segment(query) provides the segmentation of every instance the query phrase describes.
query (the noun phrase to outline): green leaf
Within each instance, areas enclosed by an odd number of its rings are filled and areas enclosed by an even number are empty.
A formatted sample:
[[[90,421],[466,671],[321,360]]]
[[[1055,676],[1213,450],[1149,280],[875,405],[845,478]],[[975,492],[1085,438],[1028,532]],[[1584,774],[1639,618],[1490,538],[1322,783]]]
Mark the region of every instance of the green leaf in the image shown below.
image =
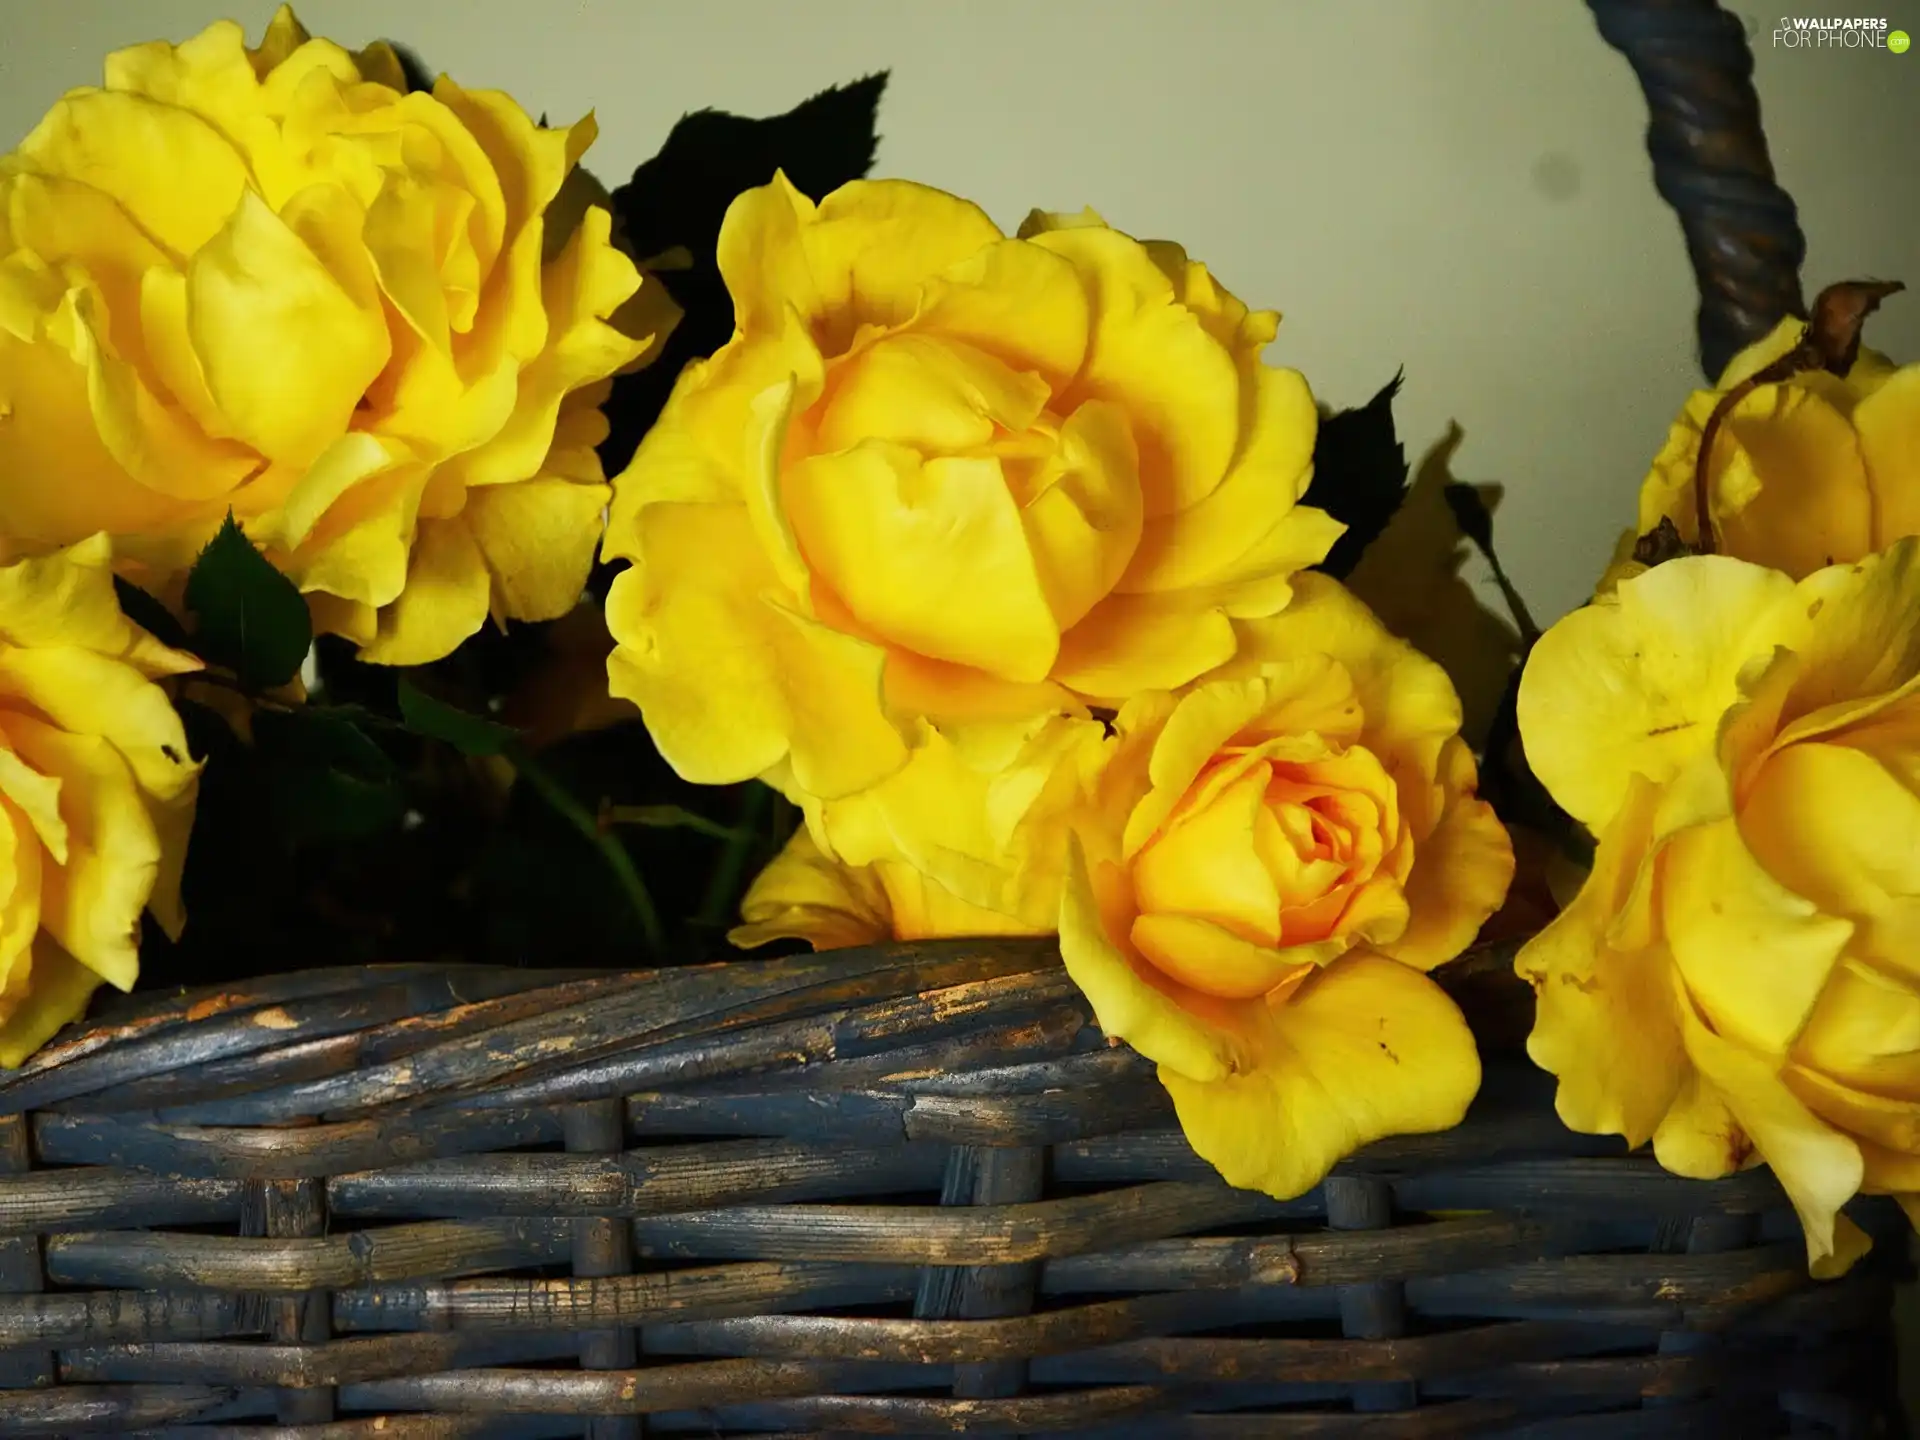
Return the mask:
[[[634,256],[643,260],[683,249],[689,263],[655,273],[684,313],[657,361],[637,373],[616,378],[613,395],[605,409],[612,431],[599,450],[610,475],[624,468],[687,360],[709,355],[731,336],[735,311],[714,259],[717,240],[726,210],[740,193],[766,184],[781,170],[798,190],[816,200],[869,172],[877,145],[877,111],[889,77],[884,71],[819,93],[783,115],[753,119],[709,109],[683,115],[655,156],[641,164],[611,195],[619,230]]]
[[[305,709],[259,711],[252,717],[256,760],[269,805],[282,835],[294,842],[361,839],[397,824],[407,808],[396,762],[360,728],[340,715]]]
[[[1460,482],[1451,482],[1444,487],[1443,496],[1462,534],[1484,553],[1491,554],[1493,549],[1491,513],[1478,486]]]
[[[200,554],[189,575],[185,592],[185,607],[198,618],[192,648],[207,661],[230,669],[247,685],[264,690],[283,685],[295,678],[311,647],[313,636],[307,604],[291,581],[274,568],[243,533],[230,512],[219,531]]]
[[[1481,551],[1509,608],[1522,643],[1522,655],[1539,639],[1540,631],[1523,599],[1505,571],[1493,544],[1491,511],[1479,487],[1454,481],[1445,487],[1443,496],[1462,535]],[[1670,522],[1666,522],[1668,530],[1673,531]]]
[[[336,768],[270,769],[267,778],[267,796],[282,834],[292,843],[362,840],[386,831],[400,822],[406,811],[405,796],[398,785],[390,781],[372,781]]]
[[[489,756],[501,754],[518,739],[519,732],[513,728],[453,707],[424,693],[403,675],[397,685],[399,709],[406,727],[416,735],[442,741],[471,756]]]
[[[1320,424],[1314,451],[1314,476],[1301,502],[1322,509],[1348,527],[1319,569],[1340,579],[1350,575],[1365,549],[1385,528],[1407,495],[1408,464],[1394,425],[1391,405],[1404,379],[1399,372],[1364,406],[1325,417]]]
[[[705,816],[675,804],[629,806],[621,805],[604,805],[599,815],[603,824],[627,824],[656,829],[687,829],[721,841],[733,841],[752,832],[723,825]]]
[[[252,726],[256,745],[263,758],[339,768],[371,778],[392,777],[399,772],[393,758],[351,720],[337,713],[303,707],[284,710],[262,709],[255,713]]]
[[[146,631],[157,641],[172,648],[192,651],[192,642],[183,625],[153,595],[117,575],[112,580],[122,612],[128,620]]]

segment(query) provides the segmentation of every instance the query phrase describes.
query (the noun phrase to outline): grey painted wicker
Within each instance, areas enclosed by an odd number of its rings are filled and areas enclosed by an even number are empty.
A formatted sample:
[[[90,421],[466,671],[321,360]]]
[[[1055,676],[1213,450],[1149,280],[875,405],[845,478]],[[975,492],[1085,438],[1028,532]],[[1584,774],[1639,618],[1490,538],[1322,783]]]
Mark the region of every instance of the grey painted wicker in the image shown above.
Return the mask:
[[[1870,1205],[1857,1214],[1882,1243],[1844,1282],[1809,1282],[1794,1217],[1764,1170],[1710,1185],[1678,1180],[1612,1142],[1571,1135],[1553,1117],[1549,1083],[1517,1054],[1529,1016],[1501,950],[1482,951],[1446,973],[1489,1057],[1482,1101],[1457,1131],[1373,1146],[1306,1197],[1283,1203],[1226,1188],[1188,1150],[1147,1067],[1104,1042],[1046,946],[982,941],[632,974],[405,968],[309,973],[199,994],[138,998],[61,1041],[0,1087],[0,1434],[362,1437],[1080,1433],[1129,1440],[1505,1435],[1529,1440],[1904,1433],[1891,1397],[1890,1282],[1906,1268],[1905,1221]],[[1739,24],[1706,0],[1589,0],[1604,35],[1633,61],[1649,97],[1656,177],[1680,218],[1702,287],[1701,352],[1709,372],[1799,304],[1800,232],[1768,165]]]
[[[339,971],[143,1002],[43,1054],[0,1089],[7,1174],[0,1182],[0,1337],[2,1433],[439,1436],[1034,1433],[1153,1437],[1860,1435],[1879,1433],[1889,1367],[1884,1326],[1897,1239],[1842,1282],[1811,1283],[1794,1218],[1765,1170],[1715,1184],[1684,1181],[1555,1121],[1544,1079],[1513,1054],[1528,1000],[1496,948],[1448,972],[1490,1055],[1483,1101],[1457,1131],[1375,1145],[1306,1197],[1284,1203],[1227,1187],[1190,1153],[1145,1062],[1100,1037],[1049,946],[1032,942],[949,943],[638,973],[574,976],[482,969]],[[1870,1209],[1861,1218],[1897,1236],[1905,1221]]]

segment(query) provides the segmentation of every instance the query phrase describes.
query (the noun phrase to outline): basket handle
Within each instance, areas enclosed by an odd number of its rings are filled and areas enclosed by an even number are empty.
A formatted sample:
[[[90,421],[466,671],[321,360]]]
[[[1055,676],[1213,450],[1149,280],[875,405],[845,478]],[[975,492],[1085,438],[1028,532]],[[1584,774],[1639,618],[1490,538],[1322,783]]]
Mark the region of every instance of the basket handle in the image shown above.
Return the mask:
[[[1701,296],[1697,321],[1700,363],[1712,381],[1739,350],[1768,334],[1784,316],[1807,314],[1798,279],[1806,248],[1793,201],[1775,181],[1752,81],[1753,61],[1741,20],[1713,0],[1586,0],[1604,39],[1629,60],[1644,91],[1651,115],[1647,138],[1657,189],[1680,219]]]

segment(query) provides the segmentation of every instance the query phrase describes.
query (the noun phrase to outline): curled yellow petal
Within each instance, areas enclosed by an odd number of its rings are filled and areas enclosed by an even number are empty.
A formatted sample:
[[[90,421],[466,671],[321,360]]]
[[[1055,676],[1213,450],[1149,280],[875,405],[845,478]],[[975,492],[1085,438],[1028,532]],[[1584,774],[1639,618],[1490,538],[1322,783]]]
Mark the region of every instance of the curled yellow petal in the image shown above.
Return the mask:
[[[776,577],[758,556],[749,518],[742,506],[658,504],[641,511],[637,526],[639,561],[616,579],[607,604],[608,625],[621,646],[608,661],[613,692],[640,705],[661,754],[684,777],[699,783],[738,783],[790,759],[797,783],[810,793],[829,798],[856,792],[884,779],[906,761],[906,745],[879,707],[884,650],[810,620],[782,603]],[[730,569],[711,563],[718,554],[738,557]]]
[[[1792,581],[1778,572],[1717,555],[1669,561],[1619,585],[1613,596],[1575,611],[1551,627],[1531,651],[1518,696],[1518,719],[1530,767],[1557,801],[1590,829],[1603,830],[1619,807],[1634,773],[1664,784],[1694,755],[1712,750],[1716,722],[1738,696],[1738,673],[1760,648],[1773,610],[1792,596]]]
[[[211,392],[239,436],[267,456],[301,467],[315,459],[345,427],[357,402],[388,359],[389,343],[380,316],[368,314],[317,261],[310,250],[257,196],[247,192],[221,234],[198,251],[187,273],[191,335]]]
[[[1671,840],[1663,853],[1662,920],[1675,967],[1716,1031],[1766,1053],[1781,1054],[1798,1034],[1855,931],[1850,920],[1822,913],[1817,905],[1785,888],[1760,865],[1741,838],[1737,822],[1726,820],[1689,829]]]
[[[1489,804],[1472,796],[1476,778],[1472,755],[1463,739],[1454,738],[1443,753],[1442,770],[1451,797],[1433,831],[1415,844],[1413,866],[1403,886],[1409,912],[1407,929],[1396,938],[1377,942],[1382,952],[1417,969],[1428,970],[1461,954],[1505,900],[1516,870],[1513,843]]]
[[[785,488],[794,528],[805,554],[865,628],[900,647],[1018,681],[1037,682],[1047,677],[1058,651],[1059,635],[1012,497],[995,460],[945,457],[927,461],[903,447],[871,440],[852,450],[809,458],[786,474]]]
[[[64,1027],[82,1017],[103,976],[76,961],[44,934],[34,947],[30,973],[23,977],[21,994],[0,1022],[0,1067],[12,1069],[20,1065]],[[14,989],[11,976],[6,987],[10,999]]]
[[[1536,1018],[1526,1046],[1534,1062],[1557,1077],[1556,1111],[1570,1128],[1585,1133],[1619,1133],[1634,1147],[1646,1142],[1664,1122],[1688,1074],[1673,998],[1669,958],[1663,949],[1612,947],[1607,933],[1647,857],[1657,790],[1637,776],[1625,801],[1600,841],[1593,871],[1569,906],[1521,949],[1514,968],[1536,991]]]
[[[1691,1006],[1683,1003],[1678,1007],[1686,1051],[1705,1082],[1713,1086],[1731,1116],[1776,1174],[1803,1224],[1810,1266],[1829,1270],[1844,1253],[1849,1237],[1836,1229],[1840,1209],[1859,1191],[1865,1167],[1857,1143],[1815,1115],[1782,1081],[1779,1065],[1713,1033]]]
[[[377,636],[361,653],[375,664],[418,665],[444,657],[482,626],[487,618],[491,581],[485,558],[464,516],[423,522],[412,550],[405,587],[396,601],[381,611]]]
[[[466,521],[492,578],[493,605],[501,615],[515,619],[537,621],[557,619],[575,608],[584,592],[600,536],[599,525],[610,492],[607,486],[560,479],[538,479],[515,485],[488,487],[474,492],[465,511]]]
[[[1247,1006],[1243,1032],[1247,1048],[1234,1072],[1214,1079],[1192,1078],[1163,1063],[1161,1073],[1191,1145],[1232,1184],[1289,1199],[1317,1185],[1337,1162],[1371,1142],[1392,1135],[1438,1132],[1458,1125],[1479,1087],[1481,1072],[1475,1042],[1460,1012],[1435,982],[1409,968],[1376,955],[1357,951],[1308,976],[1283,1004]]]
[[[892,919],[885,891],[869,869],[841,864],[823,855],[803,826],[754,880],[741,904],[741,924],[729,931],[728,941],[739,948],[754,948],[781,939],[800,939],[821,950],[876,943],[892,938]]]
[[[1206,998],[1180,996],[1148,966],[1136,965],[1108,932],[1084,846],[1077,836],[1070,841],[1059,923],[1061,953],[1069,974],[1087,998],[1102,1029],[1170,1071],[1200,1081],[1222,1080],[1233,1072],[1233,1044],[1227,1032],[1189,1009],[1186,1000]]]

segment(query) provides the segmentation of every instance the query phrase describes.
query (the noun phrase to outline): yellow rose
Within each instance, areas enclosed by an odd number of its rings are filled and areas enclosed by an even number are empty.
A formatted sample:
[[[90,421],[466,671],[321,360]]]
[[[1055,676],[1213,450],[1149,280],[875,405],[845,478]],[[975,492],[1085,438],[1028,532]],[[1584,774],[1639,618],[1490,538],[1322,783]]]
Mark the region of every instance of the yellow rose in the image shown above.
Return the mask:
[[[718,263],[736,304],[736,336],[711,359],[691,366],[615,490],[605,553],[632,561],[609,597],[612,690],[638,703],[663,755],[687,779],[724,784],[783,769],[789,794],[835,800],[874,785],[903,766],[921,722],[1006,721],[1185,683],[1237,652],[1236,623],[1284,606],[1292,573],[1321,559],[1342,527],[1296,501],[1307,484],[1318,415],[1303,377],[1259,362],[1278,317],[1246,309],[1174,245],[1144,245],[1087,216],[1070,223],[1038,216],[1010,240],[973,204],[908,182],[854,182],[815,205],[780,177],[734,201],[718,242]]]
[[[141,914],[148,909],[175,936],[183,921],[178,888],[199,776],[177,714],[155,678],[198,670],[200,661],[161,645],[123,617],[112,584],[109,543],[102,534],[60,553],[0,566],[0,1065],[15,1066],[82,1010],[101,980],[129,990],[137,974]]]
[[[1730,409],[1717,435],[1708,474],[1718,553],[1785,571],[1796,579],[1836,562],[1852,562],[1920,531],[1920,365],[1896,369],[1883,357],[1863,349],[1845,378],[1816,369],[1756,389]],[[1690,544],[1697,537],[1695,475],[1703,429],[1723,394],[1789,351],[1800,339],[1807,322],[1788,317],[1771,334],[1733,359],[1716,388],[1691,395],[1641,487],[1638,533],[1650,533],[1665,517]]]
[[[741,904],[741,924],[728,933],[731,944],[749,949],[780,939],[801,939],[819,951],[881,942],[953,937],[1045,935],[1054,929],[1051,917],[1036,925],[966,903],[903,860],[888,857],[866,866],[851,866],[824,857],[803,826],[753,882]]]
[[[1770,1162],[1801,1218],[1816,1273],[1844,1270],[1866,1241],[1837,1211],[1857,1192],[1895,1194],[1913,1215],[1920,1206],[1920,539],[1856,563],[1818,570],[1801,580],[1726,556],[1678,558],[1620,582],[1613,595],[1560,620],[1534,648],[1519,692],[1519,720],[1530,765],[1559,803],[1600,837],[1594,870],[1570,906],[1519,955],[1518,967],[1539,995],[1531,1056],[1559,1078],[1558,1111],[1572,1129],[1652,1142],[1660,1163],[1679,1174],[1713,1179],[1749,1163]]]
[[[228,509],[310,597],[317,625],[356,640],[370,660],[407,665],[442,657],[488,618],[550,619],[572,607],[584,586],[609,494],[592,447],[605,434],[596,384],[644,355],[666,322],[631,261],[610,245],[608,211],[584,206],[569,237],[543,221],[595,132],[591,117],[566,130],[537,127],[508,96],[438,81],[433,94],[407,94],[396,56],[382,44],[356,54],[308,36],[284,7],[254,52],[235,23],[220,22],[178,47],[156,41],[108,57],[104,87],[70,91],[0,165],[0,408],[0,558],[68,544],[101,530],[118,537],[118,559],[148,587],[169,593]]]
[[[1092,798],[1112,750],[1102,721],[1056,714],[1003,723],[978,722],[945,732],[922,720],[911,761],[878,784],[844,800],[822,801],[792,789],[783,765],[771,774],[775,782],[797,795],[817,854],[854,868],[903,866],[966,906],[1020,927],[1004,933],[1050,933],[1056,924],[1070,828]]]
[[[1459,1122],[1480,1081],[1475,1043],[1455,1005],[1423,971],[1457,955],[1501,902],[1513,874],[1513,850],[1489,807],[1474,797],[1475,763],[1459,735],[1460,705],[1442,670],[1397,639],[1335,581],[1304,575],[1289,609],[1248,628],[1248,642],[1228,670],[1179,696],[1150,692],[1119,712],[1116,750],[1069,867],[1060,917],[1061,953],[1104,1028],[1156,1062],[1191,1144],[1233,1184],[1291,1197],[1313,1187],[1341,1157],[1384,1135],[1443,1130]]]

